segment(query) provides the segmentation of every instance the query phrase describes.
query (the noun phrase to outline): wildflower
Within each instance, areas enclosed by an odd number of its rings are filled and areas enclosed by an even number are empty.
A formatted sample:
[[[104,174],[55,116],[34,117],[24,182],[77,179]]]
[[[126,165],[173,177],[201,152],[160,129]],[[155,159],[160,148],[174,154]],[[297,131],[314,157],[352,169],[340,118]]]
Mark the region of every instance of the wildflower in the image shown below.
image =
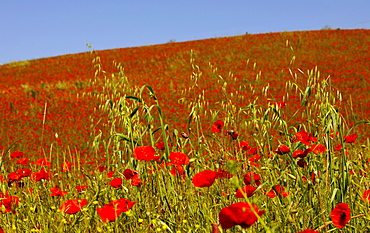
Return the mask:
[[[265,193],[268,197],[273,198],[277,196],[278,195],[280,197],[286,197],[291,193],[289,192],[284,192],[285,189],[284,186],[278,185],[274,185],[270,191]]]
[[[338,228],[342,228],[346,226],[346,225],[349,221],[351,217],[350,214],[350,210],[347,203],[340,203],[335,206],[335,207],[331,212],[330,216],[332,220],[332,223]]]
[[[7,177],[8,179],[8,183],[11,183],[17,181],[21,181],[23,177],[22,175],[15,172],[10,172],[12,173],[9,173]]]
[[[217,179],[228,178],[232,178],[233,176],[234,175],[229,172],[222,169],[218,169],[217,172],[216,180]]]
[[[161,150],[165,150],[165,147],[164,142],[159,142],[154,146],[158,149]]]
[[[334,150],[338,151],[339,152],[340,152],[342,148],[342,144],[337,144],[334,148]]]
[[[288,153],[290,152],[290,148],[288,146],[284,145],[280,145],[275,151],[275,153],[280,154],[278,155],[283,155]]]
[[[309,153],[313,151],[309,148],[307,149],[303,150],[305,151],[301,150],[297,150],[293,152],[292,157],[295,158],[305,158],[308,154]]]
[[[250,197],[254,195],[257,188],[258,187],[254,187],[252,186],[248,185],[238,189],[235,195],[238,198],[245,198],[245,196]]]
[[[115,188],[122,188],[122,178],[114,178],[110,183],[111,186]]]
[[[259,175],[252,171],[249,172],[244,175],[244,183],[247,185],[249,185],[253,183],[257,185],[257,186],[261,185],[261,181],[260,183],[261,178],[260,175]]]
[[[156,153],[154,148],[150,146],[139,146],[134,149],[134,155],[135,159],[140,160],[148,161],[152,160],[157,161],[159,160],[160,156],[155,156]]]
[[[59,209],[61,212],[69,214],[74,214],[82,210],[83,207],[88,204],[87,200],[85,199],[69,199],[63,203]]]
[[[175,164],[176,165],[188,165],[190,160],[189,161],[189,157],[185,154],[181,152],[171,152],[169,156],[169,158],[171,161],[171,165]]]
[[[367,201],[368,201],[370,205],[370,190],[366,190],[363,192],[362,199],[362,200]]]
[[[134,178],[134,177],[139,175],[139,172],[135,170],[131,169],[125,169],[123,173],[123,176],[124,174],[126,180],[130,180],[130,179]]]
[[[314,145],[310,148],[314,154],[318,155],[322,154],[326,152],[326,147],[324,145],[320,144],[316,144]]]
[[[307,162],[303,159],[299,159],[301,160],[297,161],[297,165],[300,167],[303,167],[301,168],[307,167]]]
[[[21,158],[17,160],[16,164],[27,165],[29,163],[29,159],[27,158]]]
[[[31,169],[18,169],[17,172],[19,174],[23,177],[27,177],[31,175],[32,171]]]
[[[19,152],[17,149],[16,151],[11,153],[10,156],[13,160],[15,158],[19,158],[23,157],[24,153],[25,152]]]
[[[216,178],[218,173],[214,171],[210,170],[205,170],[203,171],[198,173],[193,177],[192,182],[195,187],[211,187],[214,182]]]
[[[106,170],[108,168],[105,166],[99,166],[96,168],[100,171],[98,172],[102,172]]]
[[[49,195],[51,196],[62,196],[62,197],[68,193],[67,191],[63,191],[59,188],[58,184],[57,186],[50,188],[50,192],[51,190],[52,194]]]
[[[243,140],[239,143],[238,147],[239,146],[242,150],[247,151],[252,148],[249,146],[249,143]]]
[[[100,208],[97,208],[97,211],[103,222],[105,223],[109,221],[111,222],[116,220],[117,217],[123,212],[129,211],[133,206],[136,202],[133,202],[128,199],[122,198],[117,200],[116,200],[109,203]]]
[[[275,104],[277,108],[283,108],[288,104],[284,101],[278,101],[280,102],[276,102]]]
[[[221,131],[224,126],[224,122],[220,120],[218,120],[213,124],[212,128],[212,132],[217,133],[221,133]]]
[[[180,175],[185,176],[185,172],[184,168],[180,165],[174,164],[174,165],[170,171],[170,173],[174,176]]]
[[[308,134],[308,133],[304,131],[300,131],[296,133],[295,134],[296,138],[293,142],[293,143],[298,142],[300,142],[308,146],[312,143],[310,142],[317,142],[317,138],[312,136],[312,133]]]
[[[248,228],[254,224],[258,219],[258,216],[262,216],[264,213],[264,211],[259,211],[257,206],[253,204],[245,202],[240,202],[231,205],[222,209],[219,214],[219,220],[222,228],[224,229],[228,229],[233,227],[237,225],[239,225],[243,228]]]
[[[344,137],[344,142],[348,143],[352,143],[356,142],[356,140],[358,136],[357,134],[351,134],[353,135],[349,135]]]
[[[139,176],[136,176],[132,178],[131,181],[131,185],[134,186],[141,187],[141,186],[146,184],[145,182],[144,184],[140,178],[137,177]]]
[[[234,140],[237,139],[239,134],[236,132],[232,130],[227,130],[225,133],[226,136],[232,136],[230,137]]]
[[[8,193],[0,193],[0,210],[3,211],[7,212],[11,212],[15,213],[14,207],[17,207],[19,203],[19,198],[15,196],[9,196]]]
[[[50,180],[51,178],[49,173],[44,170],[46,169],[42,168],[39,172],[35,172],[31,174],[31,180],[36,181],[46,180]]]
[[[45,166],[49,166],[53,165],[49,162],[48,161],[46,158],[42,158],[33,163],[36,165],[40,166],[41,167]]]

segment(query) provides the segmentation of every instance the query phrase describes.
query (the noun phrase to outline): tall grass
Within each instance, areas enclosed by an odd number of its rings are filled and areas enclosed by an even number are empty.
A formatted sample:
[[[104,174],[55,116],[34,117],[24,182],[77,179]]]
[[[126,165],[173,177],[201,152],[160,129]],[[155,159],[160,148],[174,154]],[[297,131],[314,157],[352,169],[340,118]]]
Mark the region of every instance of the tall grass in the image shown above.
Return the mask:
[[[4,196],[2,200],[0,226],[6,232],[211,232],[212,224],[220,224],[217,229],[221,232],[298,232],[308,229],[316,229],[320,232],[369,232],[369,202],[361,199],[364,191],[369,189],[369,141],[362,143],[345,141],[346,136],[356,134],[356,125],[370,123],[363,120],[351,127],[342,112],[353,111],[342,102],[342,94],[332,86],[329,77],[322,77],[318,69],[304,71],[292,68],[284,89],[276,97],[270,89],[275,88],[264,82],[262,73],[256,70],[256,64],[248,64],[248,68],[255,72],[255,77],[238,86],[234,86],[237,78],[230,71],[227,75],[219,73],[217,67],[210,62],[206,68],[197,64],[196,56],[191,51],[188,65],[192,71],[189,75],[190,85],[178,91],[182,97],[177,101],[184,106],[186,122],[180,122],[186,127],[180,128],[168,121],[170,112],[163,111],[167,97],[153,86],[132,84],[122,65],[115,63],[117,71],[111,73],[104,70],[100,57],[96,56],[93,62],[96,71],[88,85],[90,89],[77,98],[85,98],[98,104],[86,120],[91,124],[92,140],[88,142],[88,155],[83,154],[72,148],[61,150],[54,144],[41,156],[45,160],[24,164],[20,162],[11,149],[4,151],[2,159],[3,181],[0,187]],[[221,228],[219,214],[223,208],[239,202],[248,202],[265,211],[251,227],[245,229],[238,225],[228,230]],[[97,209],[121,197],[136,202],[131,209],[117,215],[114,221],[104,222]],[[330,213],[338,203],[348,203],[353,217],[341,231],[331,223]],[[205,187],[195,187],[194,175],[209,169],[217,173],[214,183]],[[252,177],[251,186],[256,188],[252,196],[237,199],[235,192],[247,185],[246,174],[259,174],[260,180]],[[158,159],[146,161],[135,158],[138,147],[153,148]],[[60,208],[69,199],[79,199],[78,203],[88,202],[73,214],[67,213],[72,207]],[[210,101],[202,85],[208,82],[217,87],[217,99]],[[174,152],[181,152],[189,157],[189,163],[177,164],[171,159]],[[22,168],[32,169],[32,175],[15,179],[8,175]],[[136,170],[138,179],[135,183],[123,174],[126,169]],[[13,200],[8,207],[3,202],[9,196],[18,197],[20,202]],[[68,192],[51,196],[53,187]],[[222,121],[224,125],[213,131],[213,124],[217,121]],[[47,105],[44,104],[43,126],[47,120]],[[297,106],[290,100],[292,96],[298,96],[300,101]],[[88,185],[85,191],[75,190],[78,185]],[[252,99],[245,99],[243,92],[252,93]],[[60,83],[55,88],[67,88],[68,84]],[[40,179],[36,179],[42,172],[47,173]],[[262,83],[262,88],[254,83]],[[122,181],[122,185],[113,182]]]

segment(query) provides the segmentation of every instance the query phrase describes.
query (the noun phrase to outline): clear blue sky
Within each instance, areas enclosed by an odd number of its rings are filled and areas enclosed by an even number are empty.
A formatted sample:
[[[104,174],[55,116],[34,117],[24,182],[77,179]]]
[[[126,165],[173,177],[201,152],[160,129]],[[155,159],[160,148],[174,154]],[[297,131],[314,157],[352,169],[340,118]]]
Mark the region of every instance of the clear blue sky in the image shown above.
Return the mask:
[[[149,45],[165,43],[171,40],[178,42],[192,40],[239,35],[247,33],[251,34],[286,31],[320,30],[326,26],[343,29],[370,28],[370,0],[364,0],[258,0],[0,0],[0,64],[12,61],[24,60],[89,51],[85,42],[92,44],[95,50]]]

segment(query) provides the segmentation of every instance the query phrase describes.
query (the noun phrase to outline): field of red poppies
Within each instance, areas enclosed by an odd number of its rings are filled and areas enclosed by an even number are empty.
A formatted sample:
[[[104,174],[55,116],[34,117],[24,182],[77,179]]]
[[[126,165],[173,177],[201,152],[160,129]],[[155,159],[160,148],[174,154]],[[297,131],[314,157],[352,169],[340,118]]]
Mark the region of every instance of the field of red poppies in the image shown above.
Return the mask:
[[[0,174],[0,228],[5,232],[293,232],[370,232],[370,226],[370,125],[370,30],[319,30],[321,31],[287,32],[249,35],[140,47],[88,52],[5,64],[0,66],[1,115],[0,120]]]

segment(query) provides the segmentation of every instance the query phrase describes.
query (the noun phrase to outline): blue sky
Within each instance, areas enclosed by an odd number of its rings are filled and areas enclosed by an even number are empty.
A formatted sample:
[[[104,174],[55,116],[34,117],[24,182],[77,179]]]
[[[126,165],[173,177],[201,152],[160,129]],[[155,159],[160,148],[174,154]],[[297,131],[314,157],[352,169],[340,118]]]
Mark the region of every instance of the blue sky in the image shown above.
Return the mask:
[[[252,34],[287,31],[295,31],[318,30],[328,26],[333,28],[350,29],[362,28],[370,29],[370,0],[364,0],[294,0],[168,0],[41,0],[0,0],[0,65],[12,61],[26,60],[59,55],[89,51],[85,42],[92,44],[95,50],[161,44],[173,40],[177,42],[210,38],[234,36],[248,33]]]

